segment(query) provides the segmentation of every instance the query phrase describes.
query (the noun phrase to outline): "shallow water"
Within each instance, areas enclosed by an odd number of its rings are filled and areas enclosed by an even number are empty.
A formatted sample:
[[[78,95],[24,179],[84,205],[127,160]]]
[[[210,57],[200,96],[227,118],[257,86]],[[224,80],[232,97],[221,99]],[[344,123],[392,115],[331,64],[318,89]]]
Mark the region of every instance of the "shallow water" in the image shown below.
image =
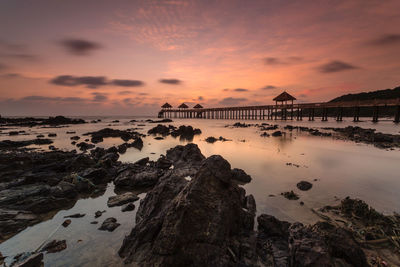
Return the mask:
[[[244,186],[248,194],[253,194],[256,200],[258,214],[267,213],[284,220],[311,223],[319,220],[309,209],[336,203],[338,198],[349,196],[361,198],[378,210],[385,213],[400,212],[400,193],[399,166],[400,155],[399,150],[385,150],[369,145],[340,140],[330,137],[319,137],[296,131],[288,132],[283,137],[260,137],[260,133],[256,127],[240,128],[224,127],[239,120],[204,120],[174,119],[173,125],[191,125],[202,130],[202,134],[194,137],[193,142],[197,144],[205,156],[219,154],[229,161],[232,167],[244,169],[253,178],[252,182]],[[51,239],[67,239],[67,249],[58,253],[45,255],[46,266],[114,266],[122,265],[122,260],[118,257],[117,252],[122,243],[123,237],[129,233],[134,224],[134,220],[139,201],[135,202],[136,208],[134,212],[121,213],[120,207],[108,208],[106,204],[108,197],[115,194],[111,183],[105,194],[96,198],[80,199],[71,210],[60,211],[51,219],[29,228],[0,245],[0,251],[5,255],[14,255],[20,252],[34,250],[46,239],[49,234],[63,222],[63,216],[75,213],[86,213],[85,217],[73,220],[68,228],[61,227]],[[66,128],[22,128],[31,135],[9,136],[4,134],[0,135],[0,139],[22,140],[27,139],[34,139],[37,134],[58,133],[53,145],[61,149],[70,150],[76,148],[70,144],[70,136],[80,135],[83,142],[82,134],[108,127],[123,129],[139,127],[138,131],[144,133],[156,124],[147,123],[143,126],[137,126],[143,122],[130,123],[131,117],[120,118],[120,123],[112,123],[113,127],[108,125],[114,118],[102,118],[103,122],[95,124],[72,125]],[[144,145],[142,152],[132,147],[119,158],[124,162],[133,162],[147,156],[155,160],[168,149],[187,142],[171,137],[161,141],[149,136],[143,139]],[[326,122],[266,121],[266,122],[283,126],[288,124],[312,127],[342,127],[355,124],[350,121],[340,123],[333,121]],[[365,128],[374,128],[382,132],[395,134],[400,132],[400,126],[388,121],[382,121],[376,124],[366,120],[355,125]],[[102,221],[109,217],[116,217],[121,226],[111,233],[97,230]],[[301,196],[299,201],[291,201],[281,197],[280,192],[293,190]],[[313,182],[313,188],[307,192],[298,191],[295,184],[301,180]],[[209,144],[203,140],[209,136],[222,136],[232,141]],[[107,147],[120,144],[122,140],[118,138],[107,138],[97,146]],[[95,210],[107,210],[98,220],[99,225],[91,225]],[[260,123],[264,121],[244,121],[248,123]],[[66,131],[76,131],[76,134],[66,134]],[[300,200],[304,202],[304,206],[299,205]],[[292,163],[300,166],[286,165]],[[45,149],[49,146],[40,146]]]

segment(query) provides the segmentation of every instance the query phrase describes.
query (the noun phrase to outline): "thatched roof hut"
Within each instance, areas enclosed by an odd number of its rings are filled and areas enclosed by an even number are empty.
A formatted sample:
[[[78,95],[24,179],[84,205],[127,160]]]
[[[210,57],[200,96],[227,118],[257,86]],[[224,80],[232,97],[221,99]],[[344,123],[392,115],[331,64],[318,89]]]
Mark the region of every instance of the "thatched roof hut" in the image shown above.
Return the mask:
[[[290,100],[293,105],[293,101],[297,99],[285,91],[283,92],[279,95],[273,99],[276,103],[277,104],[279,103],[277,102],[282,102],[282,105],[284,101],[287,105],[288,100],[289,102]]]
[[[161,106],[163,109],[168,109],[173,107],[168,103],[166,102],[165,104]]]
[[[182,103],[182,104],[178,106],[178,108],[183,109],[185,109],[190,108],[184,103]]]
[[[197,104],[192,108],[199,109],[203,108],[203,106],[199,104]]]

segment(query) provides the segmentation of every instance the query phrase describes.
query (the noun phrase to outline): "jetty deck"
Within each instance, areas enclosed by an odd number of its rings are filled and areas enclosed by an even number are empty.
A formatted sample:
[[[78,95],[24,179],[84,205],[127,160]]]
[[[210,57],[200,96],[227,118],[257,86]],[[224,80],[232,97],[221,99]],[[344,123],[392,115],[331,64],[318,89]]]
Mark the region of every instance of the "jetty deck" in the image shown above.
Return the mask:
[[[270,105],[246,106],[219,107],[211,108],[196,107],[192,108],[185,107],[183,108],[172,108],[169,104],[158,112],[158,117],[163,118],[187,118],[210,119],[227,119],[260,120],[303,120],[304,117],[313,122],[317,116],[323,121],[328,121],[328,113],[338,121],[342,121],[344,109],[352,109],[352,116],[354,121],[360,121],[360,108],[368,108],[372,109],[371,116],[373,122],[378,122],[381,108],[386,107],[395,107],[393,112],[394,122],[400,123],[400,98],[398,99],[382,99],[359,101],[333,102],[307,103],[278,103]]]

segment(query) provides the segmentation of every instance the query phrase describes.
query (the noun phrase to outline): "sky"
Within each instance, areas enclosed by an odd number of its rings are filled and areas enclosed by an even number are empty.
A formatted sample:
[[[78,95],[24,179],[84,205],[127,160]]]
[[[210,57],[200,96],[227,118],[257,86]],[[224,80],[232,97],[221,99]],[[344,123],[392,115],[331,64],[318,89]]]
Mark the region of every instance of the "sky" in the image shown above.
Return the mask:
[[[77,115],[156,115],[162,104],[168,102],[175,107],[184,102],[191,107],[198,103],[206,107],[257,105],[271,104],[273,98],[284,90],[295,96],[299,102],[323,102],[344,94],[398,87],[400,82],[400,0],[301,0],[247,0],[189,0],[136,0],[0,0],[0,116]]]

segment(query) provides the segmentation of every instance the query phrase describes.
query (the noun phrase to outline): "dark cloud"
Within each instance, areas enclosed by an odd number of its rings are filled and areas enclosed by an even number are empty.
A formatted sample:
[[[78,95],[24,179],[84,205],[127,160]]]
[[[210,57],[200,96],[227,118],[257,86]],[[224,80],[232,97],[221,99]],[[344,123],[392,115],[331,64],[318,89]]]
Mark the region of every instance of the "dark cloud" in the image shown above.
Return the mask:
[[[60,44],[66,48],[68,52],[72,54],[81,56],[90,54],[92,51],[101,48],[101,45],[95,42],[90,41],[81,39],[65,39],[61,41],[60,40]]]
[[[56,77],[51,80],[50,79],[50,83],[52,83],[56,85],[67,86],[74,86],[78,85],[76,78],[74,76],[66,75],[61,75]]]
[[[159,82],[162,83],[168,84],[177,85],[182,83],[182,81],[177,79],[160,79]]]
[[[369,44],[377,46],[384,46],[396,44],[400,44],[400,34],[385,34],[387,35],[382,35],[382,36],[376,39],[369,42]]]
[[[86,87],[94,89],[106,85],[113,85],[127,87],[132,87],[145,85],[142,81],[134,80],[125,80],[115,79],[109,82],[106,77],[102,76],[84,76],[78,77],[80,76],[64,75],[60,75],[50,80],[50,83],[62,86],[70,86],[85,85]],[[129,91],[122,91],[121,95],[132,93]]]
[[[107,100],[108,100],[108,96],[106,94],[98,92],[94,92],[91,94],[95,97],[93,97],[93,101],[98,102],[103,102]]]
[[[137,80],[127,80],[115,79],[111,81],[111,84],[119,86],[129,87],[133,87],[140,86],[144,85],[144,82]]]
[[[31,96],[27,96],[20,99],[20,100],[27,101],[46,101],[46,102],[50,101],[69,102],[81,102],[86,100],[86,99],[78,97],[51,97],[43,96],[33,95]]]
[[[248,89],[240,88],[235,88],[237,89],[233,89],[233,91],[238,92],[245,92],[250,91]]]
[[[77,77],[75,78],[78,84],[85,85],[89,88],[97,88],[98,86],[102,86],[107,84],[106,78],[103,76],[85,76],[81,77]]]
[[[238,98],[228,97],[226,98],[225,98],[220,101],[219,100],[219,104],[226,105],[236,105],[242,102],[247,101],[247,98]]]
[[[229,88],[225,88],[225,89],[222,90],[224,91],[229,91],[230,89]]]
[[[299,63],[303,61],[303,59],[302,57],[292,56],[290,57],[283,58],[271,57],[265,57],[263,60],[265,65],[274,66],[285,65],[289,65]]]
[[[58,76],[50,81],[50,83],[63,86],[70,86],[85,85],[89,88],[97,88],[98,86],[102,86],[107,84],[106,78],[103,76],[87,76],[77,77],[69,75],[60,75],[62,76]]]
[[[262,88],[264,90],[272,90],[277,88],[277,87],[272,85],[268,85]]]
[[[351,64],[336,60],[322,65],[317,68],[319,72],[324,73],[332,73],[350,70],[354,69],[358,69],[358,67],[351,65]]]

